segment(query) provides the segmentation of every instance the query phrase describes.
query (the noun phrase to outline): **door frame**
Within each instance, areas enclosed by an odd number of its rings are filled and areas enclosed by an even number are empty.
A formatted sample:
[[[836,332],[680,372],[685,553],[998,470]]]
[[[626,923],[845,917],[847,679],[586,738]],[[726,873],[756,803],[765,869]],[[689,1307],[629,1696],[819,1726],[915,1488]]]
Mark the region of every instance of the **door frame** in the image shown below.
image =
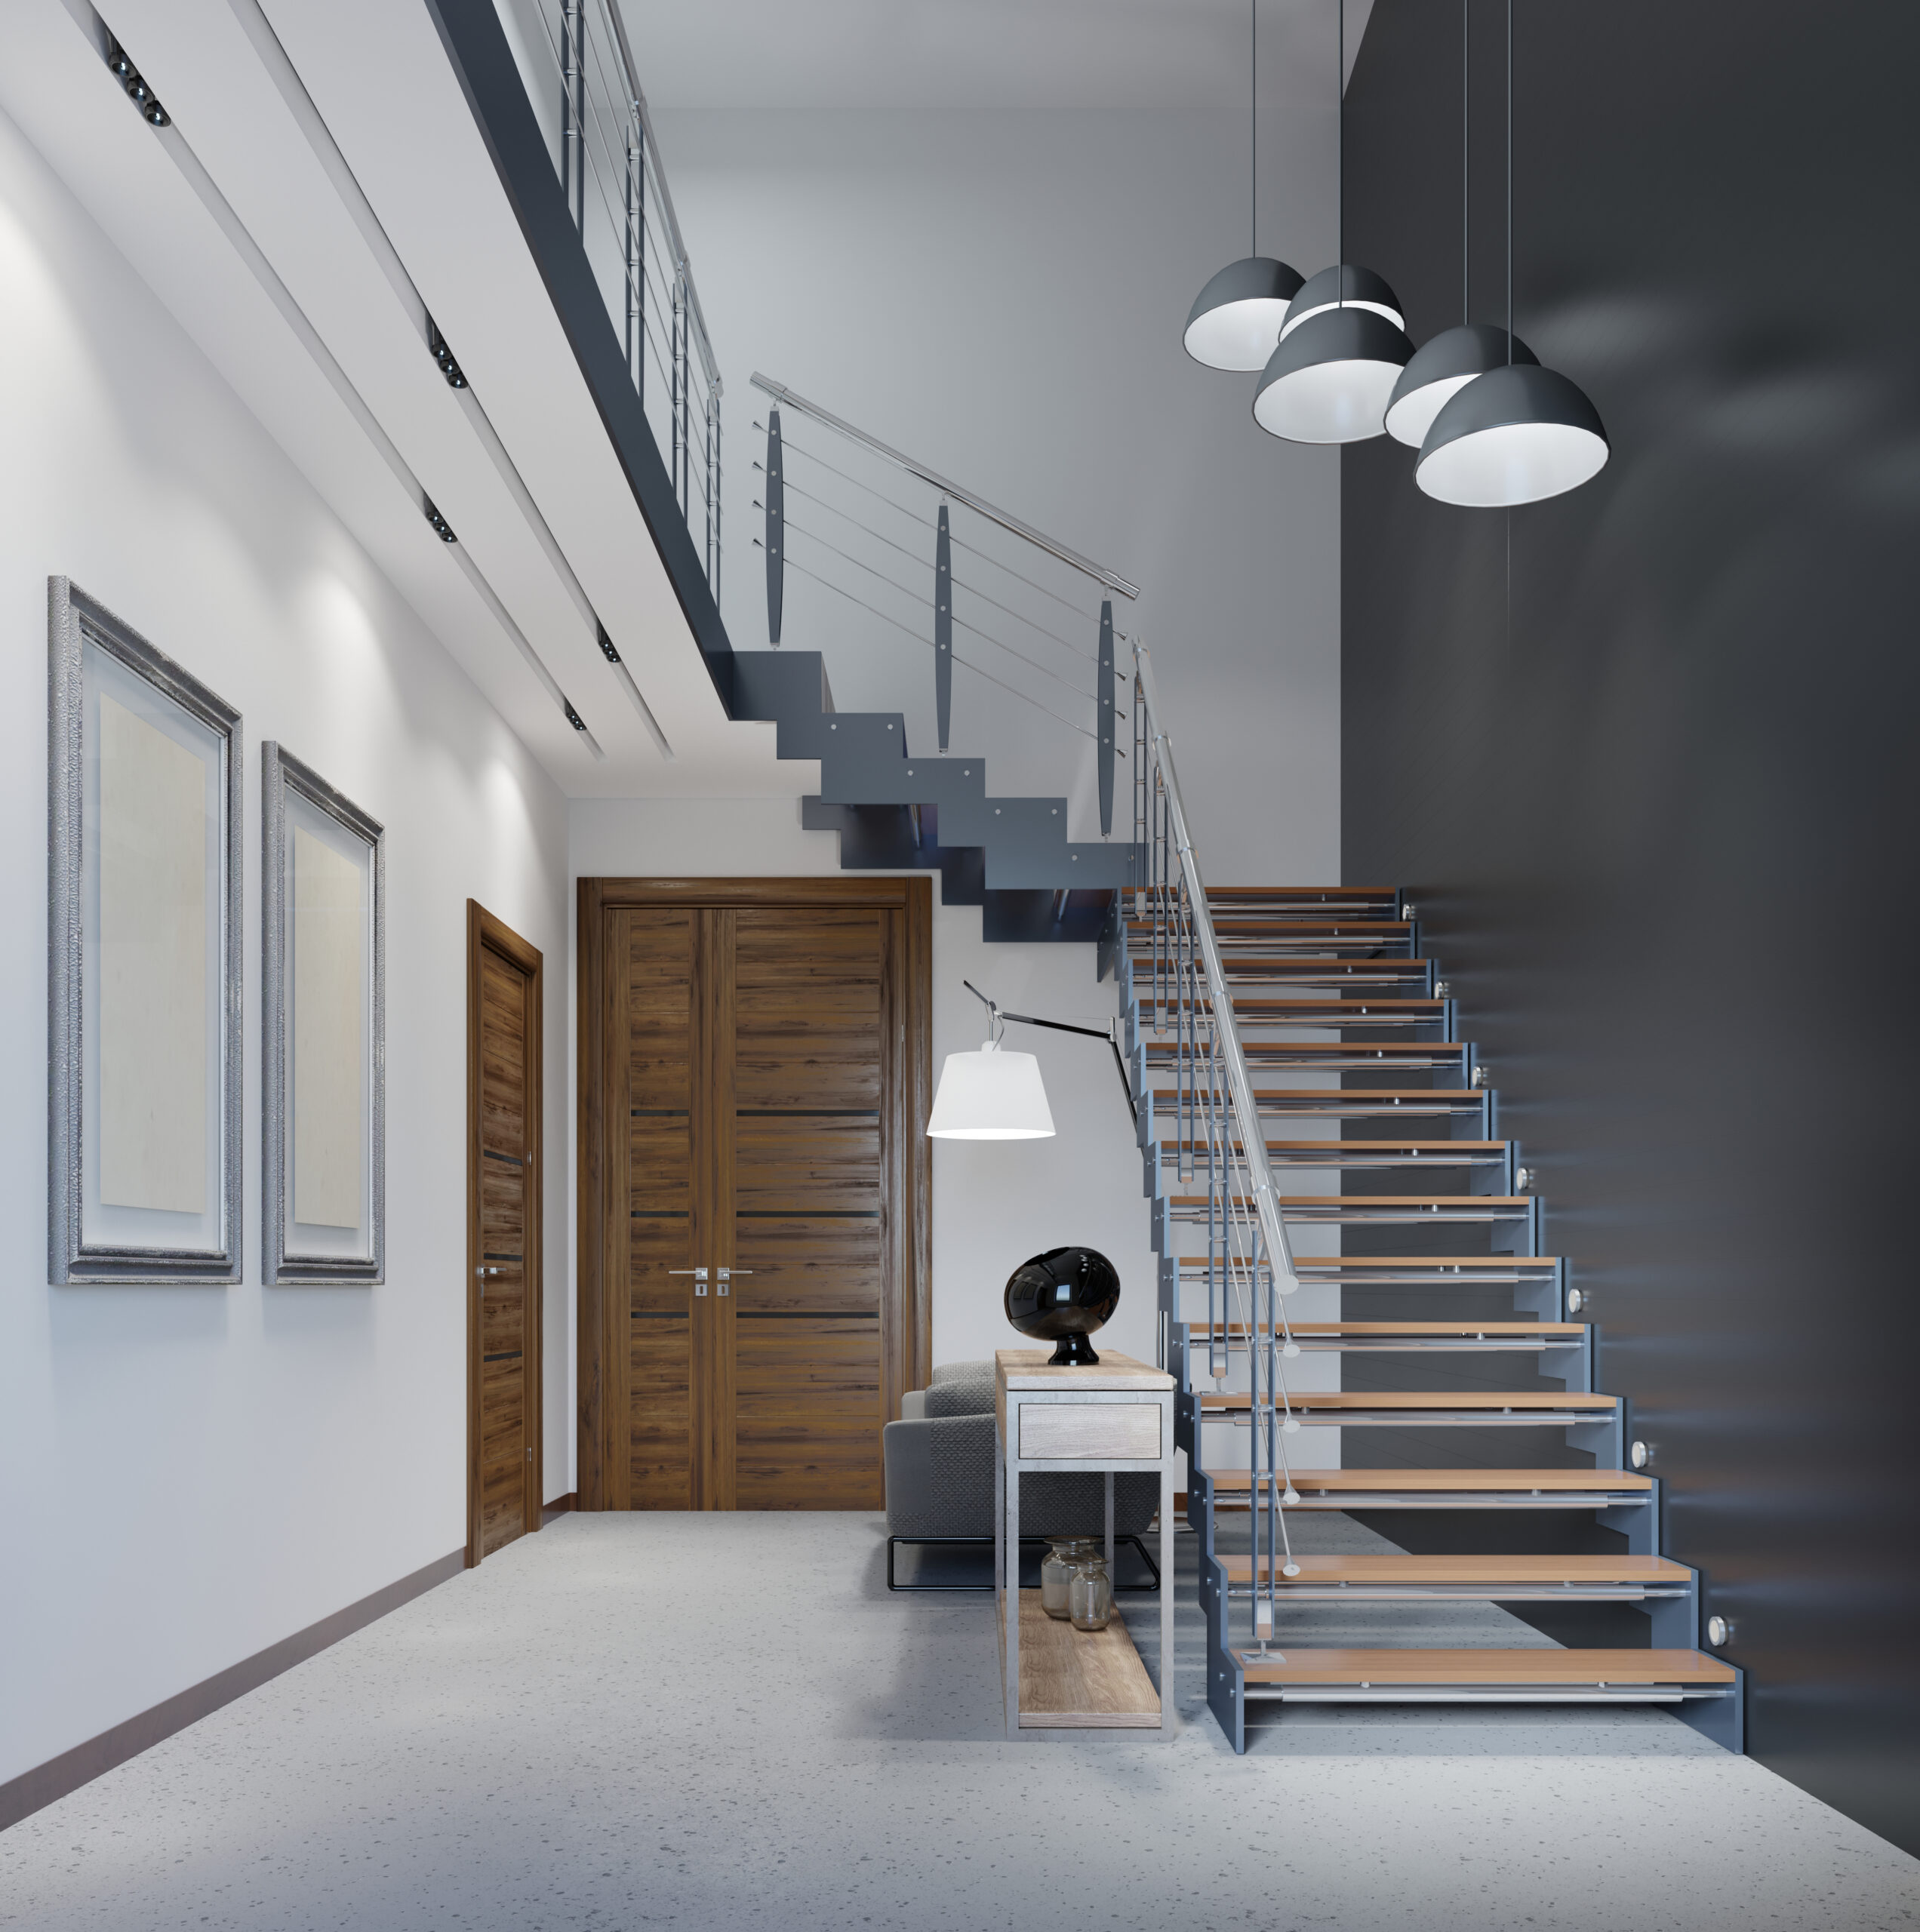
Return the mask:
[[[481,1320],[482,998],[481,976],[483,954],[491,949],[526,977],[528,985],[525,1083],[531,1173],[523,1262],[525,1292],[523,1359],[526,1427],[532,1456],[526,1467],[523,1506],[527,1534],[540,1531],[544,1505],[542,1383],[543,1311],[543,961],[540,952],[470,897],[467,904],[467,1228],[466,1276],[467,1396],[466,1567],[481,1562]]]
[[[883,1306],[882,1420],[897,1417],[903,1394],[925,1386],[931,1373],[931,1155],[925,1130],[931,1107],[932,936],[931,877],[923,875],[733,878],[580,878],[577,889],[577,1507],[593,1511],[607,1507],[604,1462],[611,1421],[605,1403],[608,1294],[602,1247],[605,1194],[612,1168],[605,1137],[604,1048],[612,1017],[603,942],[608,913],[656,905],[724,909],[783,907],[897,911],[903,943],[896,1052],[901,1085],[902,1144],[890,1147],[890,1172],[896,1186],[891,1302]]]

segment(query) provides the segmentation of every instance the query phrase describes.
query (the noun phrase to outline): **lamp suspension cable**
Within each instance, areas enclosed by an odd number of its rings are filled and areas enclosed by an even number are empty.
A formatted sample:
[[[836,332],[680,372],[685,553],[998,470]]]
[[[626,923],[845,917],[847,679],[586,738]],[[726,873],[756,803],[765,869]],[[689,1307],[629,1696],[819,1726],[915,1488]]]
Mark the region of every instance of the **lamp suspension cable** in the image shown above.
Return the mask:
[[[1462,237],[1463,326],[1470,325],[1470,198],[1469,79],[1470,74],[1469,23],[1470,0],[1462,0]]]
[[[1513,192],[1513,0],[1506,0],[1506,257],[1507,361],[1512,366],[1514,315],[1515,311],[1513,261],[1514,200]]]
[[[1250,0],[1250,257],[1257,257],[1257,96],[1258,79],[1257,51],[1257,0]]]

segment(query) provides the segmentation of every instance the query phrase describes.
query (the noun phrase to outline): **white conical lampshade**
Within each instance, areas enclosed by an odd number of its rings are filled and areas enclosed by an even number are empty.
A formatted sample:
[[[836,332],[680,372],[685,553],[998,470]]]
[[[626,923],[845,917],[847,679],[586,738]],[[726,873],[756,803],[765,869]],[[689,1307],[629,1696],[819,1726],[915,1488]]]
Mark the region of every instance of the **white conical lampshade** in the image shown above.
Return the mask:
[[[945,1060],[927,1131],[928,1137],[979,1140],[1021,1140],[1052,1137],[1055,1133],[1037,1060],[1032,1054],[1006,1051],[989,1040],[977,1052],[950,1054]]]

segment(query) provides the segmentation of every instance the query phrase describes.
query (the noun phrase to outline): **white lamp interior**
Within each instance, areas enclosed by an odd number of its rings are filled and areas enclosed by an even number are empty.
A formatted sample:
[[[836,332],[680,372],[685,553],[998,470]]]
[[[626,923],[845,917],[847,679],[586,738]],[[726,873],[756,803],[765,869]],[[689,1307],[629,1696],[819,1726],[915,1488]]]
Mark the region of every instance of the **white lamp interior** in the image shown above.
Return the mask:
[[[1385,419],[1385,429],[1394,438],[1417,450],[1423,443],[1434,420],[1447,401],[1480,372],[1469,370],[1457,375],[1438,378],[1405,395],[1387,411]]]
[[[1051,1137],[1055,1132],[1036,1057],[1029,1054],[1008,1051],[989,1040],[977,1052],[950,1054],[945,1060],[927,1131],[929,1137],[977,1140],[1006,1140]]]
[[[1402,365],[1371,360],[1330,361],[1309,365],[1270,383],[1257,394],[1253,410],[1257,423],[1269,432],[1297,442],[1330,444],[1363,440],[1381,434],[1386,405],[1402,373]]]
[[[1330,300],[1301,312],[1285,321],[1280,332],[1284,338],[1311,318],[1340,307],[1365,309],[1385,318],[1395,329],[1405,327],[1404,317],[1389,305],[1347,296],[1343,300]]]
[[[1578,487],[1598,473],[1608,459],[1608,442],[1585,428],[1562,423],[1534,422],[1499,426],[1457,438],[1421,458],[1416,474],[1423,491],[1441,501],[1469,508],[1509,506],[1546,499]]]
[[[1260,297],[1223,303],[1195,318],[1185,332],[1184,345],[1189,353],[1206,366],[1226,371],[1257,371],[1263,368],[1277,343],[1289,304],[1286,300]]]

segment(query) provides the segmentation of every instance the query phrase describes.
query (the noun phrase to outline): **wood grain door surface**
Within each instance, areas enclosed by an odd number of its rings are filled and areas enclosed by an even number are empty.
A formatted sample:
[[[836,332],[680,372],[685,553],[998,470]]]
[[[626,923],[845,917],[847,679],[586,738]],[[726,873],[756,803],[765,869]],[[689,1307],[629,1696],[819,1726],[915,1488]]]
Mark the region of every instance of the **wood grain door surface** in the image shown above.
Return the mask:
[[[620,902],[623,881],[583,881],[582,1506],[672,1509],[881,1508],[880,1429],[921,1369],[924,1232],[925,1014],[925,882],[901,879],[881,903],[764,903],[736,884],[724,903]],[[844,881],[783,881],[790,895]]]
[[[472,1564],[540,1524],[541,1503],[539,1432],[540,954],[469,901],[469,1460],[468,1561]]]

